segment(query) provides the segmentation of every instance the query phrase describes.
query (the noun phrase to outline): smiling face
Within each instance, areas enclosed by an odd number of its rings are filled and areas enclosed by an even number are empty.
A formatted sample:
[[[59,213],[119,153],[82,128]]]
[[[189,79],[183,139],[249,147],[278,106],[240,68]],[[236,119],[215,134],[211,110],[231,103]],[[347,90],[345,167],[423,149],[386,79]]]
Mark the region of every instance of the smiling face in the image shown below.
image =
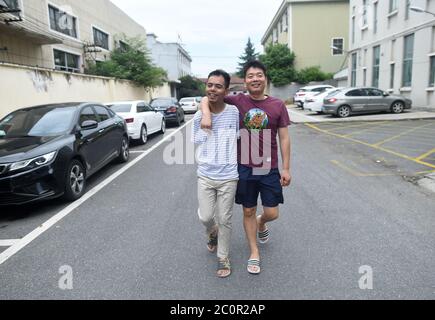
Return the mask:
[[[264,94],[266,87],[267,83],[267,79],[265,74],[263,70],[258,68],[250,68],[249,70],[248,68],[245,78],[245,84],[250,94],[255,95],[259,95]]]
[[[214,104],[219,103],[223,103],[224,99],[228,92],[227,88],[226,90],[225,80],[223,76],[212,76],[208,79],[206,87],[206,93],[210,103]]]

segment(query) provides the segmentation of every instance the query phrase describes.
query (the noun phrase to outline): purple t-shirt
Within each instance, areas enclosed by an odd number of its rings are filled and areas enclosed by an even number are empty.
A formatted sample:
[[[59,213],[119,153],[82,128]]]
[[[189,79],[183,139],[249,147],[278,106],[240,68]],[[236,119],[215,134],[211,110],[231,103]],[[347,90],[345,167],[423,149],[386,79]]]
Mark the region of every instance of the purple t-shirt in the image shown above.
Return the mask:
[[[287,128],[290,124],[290,118],[286,107],[283,101],[272,97],[268,97],[263,101],[253,100],[249,95],[240,94],[235,96],[227,96],[224,101],[228,104],[235,105],[238,109],[240,113],[240,139],[238,145],[238,160],[240,164],[253,168],[275,169],[278,168],[278,148],[277,137],[279,128]]]

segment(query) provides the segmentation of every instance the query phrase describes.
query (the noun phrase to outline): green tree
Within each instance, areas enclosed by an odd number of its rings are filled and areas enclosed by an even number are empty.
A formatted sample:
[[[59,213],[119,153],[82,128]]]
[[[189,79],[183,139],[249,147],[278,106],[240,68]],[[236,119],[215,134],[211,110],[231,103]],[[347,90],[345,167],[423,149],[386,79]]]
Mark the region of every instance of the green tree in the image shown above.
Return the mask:
[[[249,37],[248,40],[247,44],[245,48],[245,51],[243,55],[239,57],[240,61],[238,64],[239,66],[238,70],[237,75],[242,78],[244,77],[243,70],[245,66],[247,63],[258,59],[259,54],[255,52],[255,48]]]
[[[89,67],[85,73],[102,76],[113,77],[120,79],[124,79],[133,81],[137,84],[147,88],[151,88],[160,86],[167,82],[167,75],[166,71],[153,65],[145,44],[145,41],[141,38],[137,37],[123,40],[127,45],[116,49],[111,52],[110,59],[103,62],[93,63],[89,63]]]
[[[205,95],[205,85],[200,81],[188,75],[179,79],[180,80],[180,84],[178,84],[180,99],[186,97],[206,96]]]
[[[334,78],[332,73],[328,73],[322,72],[320,67],[318,66],[313,66],[315,67],[310,67],[300,70],[297,75],[297,81],[302,84],[306,84],[313,81],[323,81]]]
[[[297,73],[294,67],[294,62],[296,57],[294,53],[289,49],[287,45],[281,44],[276,44],[274,45],[269,45],[266,49],[264,54],[260,56],[260,60],[264,63],[268,70],[270,81],[276,86],[283,86],[289,84],[297,79]]]

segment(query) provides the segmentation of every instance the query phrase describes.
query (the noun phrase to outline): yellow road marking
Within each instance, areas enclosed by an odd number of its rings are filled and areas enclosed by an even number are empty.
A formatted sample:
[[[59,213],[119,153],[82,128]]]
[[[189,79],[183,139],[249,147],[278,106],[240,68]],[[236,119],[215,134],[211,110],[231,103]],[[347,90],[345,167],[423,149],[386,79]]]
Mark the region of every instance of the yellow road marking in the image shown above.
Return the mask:
[[[357,143],[385,152],[410,161],[435,169],[435,165],[422,161],[394,151],[378,146],[374,145],[355,139],[338,134],[326,131],[319,128],[312,124],[306,123],[305,125],[313,129],[326,134],[334,136],[351,141]]]
[[[408,130],[397,135],[377,143],[373,145],[376,146],[380,146],[386,143],[396,139],[400,137],[408,134],[412,132],[416,131],[425,127],[430,126],[433,124],[432,123]]]
[[[377,128],[383,126],[382,124],[387,122],[389,121],[383,121],[385,122],[381,122],[379,126],[375,127],[366,128],[362,130],[357,131],[344,135],[345,137],[349,137],[353,135],[368,131],[372,130],[373,129],[379,129]],[[394,124],[388,124],[390,126]]]
[[[334,131],[343,129],[354,128],[365,127],[370,126],[370,129],[374,124],[375,126],[382,123],[376,122],[373,123],[367,123],[356,125],[346,125],[336,128],[331,129],[328,131]],[[381,122],[384,123],[388,121],[386,121]]]
[[[429,157],[431,155],[435,153],[435,148],[431,150],[430,151],[425,153],[426,154],[421,155],[416,158],[415,159],[420,161],[424,159]]]
[[[354,176],[359,177],[374,177],[393,176],[400,176],[404,174],[385,173],[378,173],[380,174],[372,173],[365,173],[359,172],[343,164],[336,160],[332,160],[331,163],[332,163],[338,167],[348,172]]]

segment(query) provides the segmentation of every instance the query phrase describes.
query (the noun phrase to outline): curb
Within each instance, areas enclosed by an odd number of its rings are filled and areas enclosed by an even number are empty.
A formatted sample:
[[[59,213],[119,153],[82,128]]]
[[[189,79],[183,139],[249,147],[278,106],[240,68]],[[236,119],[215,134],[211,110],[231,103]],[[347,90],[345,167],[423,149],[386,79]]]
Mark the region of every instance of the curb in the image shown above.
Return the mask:
[[[388,121],[397,121],[418,120],[422,120],[435,119],[435,112],[431,111],[415,110],[410,111],[406,111],[401,114],[380,113],[368,114],[364,114],[353,116],[346,118],[342,119],[327,115],[307,114],[291,105],[286,105],[290,115],[293,124],[304,123],[329,123],[333,122],[337,123],[344,122],[365,122]]]

